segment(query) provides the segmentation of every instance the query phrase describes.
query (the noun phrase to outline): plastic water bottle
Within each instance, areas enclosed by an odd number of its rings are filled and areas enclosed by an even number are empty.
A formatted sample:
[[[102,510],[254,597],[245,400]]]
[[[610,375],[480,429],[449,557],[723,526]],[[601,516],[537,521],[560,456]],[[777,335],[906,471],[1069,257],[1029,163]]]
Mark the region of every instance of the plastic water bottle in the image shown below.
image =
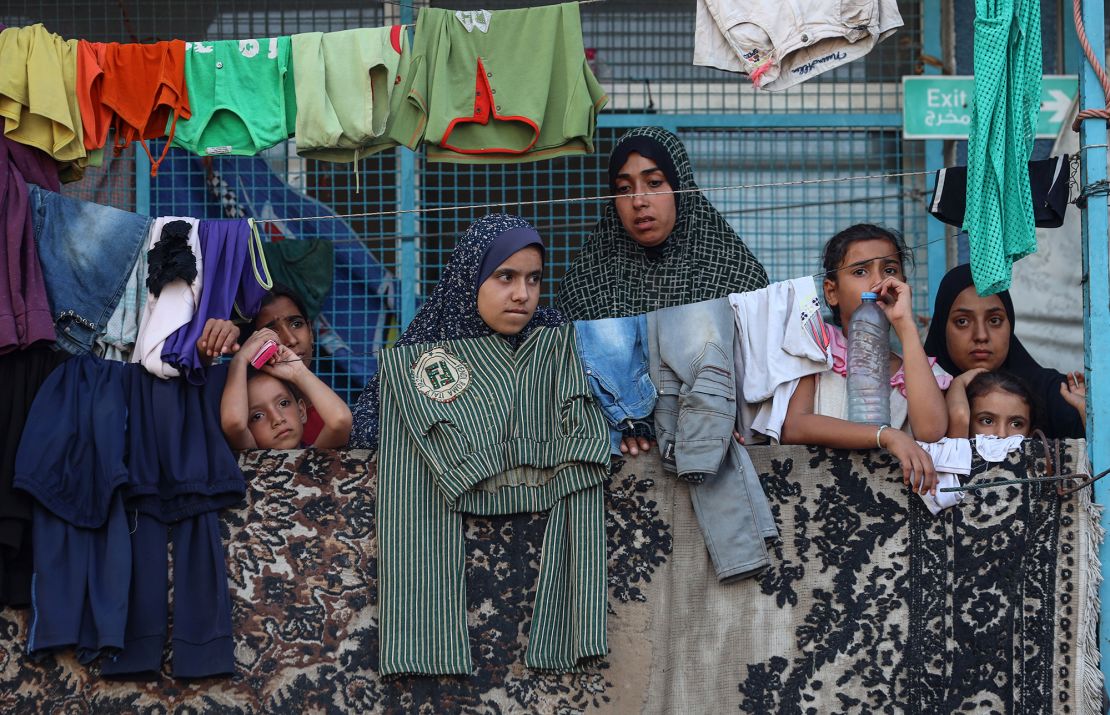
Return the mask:
[[[878,295],[873,292],[865,292],[861,295],[862,303],[851,316],[848,332],[847,379],[848,419],[853,422],[867,424],[890,424],[890,379],[889,375],[890,355],[889,323],[883,311],[877,304]]]

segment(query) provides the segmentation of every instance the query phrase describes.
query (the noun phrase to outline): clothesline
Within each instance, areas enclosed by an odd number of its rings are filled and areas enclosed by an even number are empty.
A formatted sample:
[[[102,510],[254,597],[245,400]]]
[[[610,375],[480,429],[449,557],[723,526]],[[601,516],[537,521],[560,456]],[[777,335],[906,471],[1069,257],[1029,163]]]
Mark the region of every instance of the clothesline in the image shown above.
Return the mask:
[[[427,214],[470,211],[528,206],[538,206],[592,202],[651,195],[658,192],[642,192],[616,195],[610,194],[526,201],[512,201],[481,204],[467,204],[438,207],[430,207],[344,214],[332,214],[301,217],[255,219],[259,223],[290,223],[308,221],[357,218],[369,218],[415,214]],[[673,190],[673,194],[702,193],[812,185],[825,183],[924,176],[935,173],[931,171],[915,171],[894,173],[797,180],[781,182],[771,182]]]
[[[397,0],[379,0],[380,4],[385,5],[390,5],[417,10],[433,6],[429,5],[415,5],[411,3],[400,2]],[[565,0],[565,2],[581,5],[600,3],[607,2],[607,0]],[[535,5],[519,9],[529,9],[535,7],[544,7],[545,5]],[[497,7],[496,10],[500,11],[516,8],[507,8]],[[548,3],[547,5],[565,4],[563,3]],[[438,9],[450,9],[434,6]]]
[[[862,203],[900,199],[911,200],[919,198],[928,192],[916,191],[903,192],[857,198],[842,199],[827,201],[814,201],[726,210],[718,211],[722,216],[732,216],[766,212],[781,211],[812,207]],[[460,233],[456,230],[421,232],[414,234],[402,234],[393,232],[353,238],[340,238],[326,239],[331,244],[361,244],[376,243],[401,239],[454,238]],[[572,229],[589,229],[596,225],[596,219],[584,222],[560,223],[558,225],[534,223],[534,227],[540,231],[564,231]],[[256,223],[261,223],[263,219],[256,219]]]
[[[377,355],[377,352],[363,352],[349,351],[340,356],[322,353],[315,359],[325,361],[338,359],[341,357],[345,359],[352,357],[371,357]],[[944,237],[910,245],[907,245],[905,253],[912,254],[916,250],[920,248],[924,248],[932,244],[948,240]],[[794,278],[810,277],[816,279],[824,279],[827,274],[823,270],[818,273],[798,276]],[[900,251],[878,257],[875,259],[881,259],[891,257],[899,257]],[[834,272],[853,269],[857,266],[846,266],[835,270]],[[300,361],[300,358],[296,358],[276,362],[293,362]]]

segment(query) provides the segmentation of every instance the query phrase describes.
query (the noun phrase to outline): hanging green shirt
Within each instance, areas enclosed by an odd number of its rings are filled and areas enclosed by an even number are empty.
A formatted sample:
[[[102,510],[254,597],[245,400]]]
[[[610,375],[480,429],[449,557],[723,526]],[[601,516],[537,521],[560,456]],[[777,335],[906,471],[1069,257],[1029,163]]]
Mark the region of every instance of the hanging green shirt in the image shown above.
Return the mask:
[[[399,24],[393,27],[365,28],[326,33],[317,32],[292,35],[292,44],[297,106],[296,130],[297,152],[301,156],[333,162],[349,162],[394,146],[396,142],[385,136],[394,88],[406,71],[409,57],[407,33]]]
[[[201,155],[254,155],[287,139],[294,131],[296,119],[296,102],[290,37],[284,36],[270,38],[186,43],[185,79],[192,113],[190,119],[177,119],[173,144]]]
[[[417,22],[412,63],[390,136],[413,150],[424,140],[429,160],[468,163],[516,163],[558,156],[592,152],[597,115],[608,99],[586,62],[578,4],[570,3],[533,8],[497,11],[456,11],[422,7]]]
[[[1041,42],[1041,22],[1039,0],[976,0],[976,18],[974,24],[974,65],[975,85],[968,148],[968,182],[964,228],[968,232],[972,274],[979,295],[989,295],[1009,288],[1013,261],[1036,251],[1036,238],[1028,169],[1040,106],[1042,67]]]

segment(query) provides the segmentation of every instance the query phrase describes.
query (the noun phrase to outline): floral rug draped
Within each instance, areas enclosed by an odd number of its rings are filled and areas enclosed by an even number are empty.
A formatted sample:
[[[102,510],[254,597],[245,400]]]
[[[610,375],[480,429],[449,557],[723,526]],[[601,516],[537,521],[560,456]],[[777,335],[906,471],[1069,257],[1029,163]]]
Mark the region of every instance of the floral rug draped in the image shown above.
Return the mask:
[[[221,515],[232,592],[238,674],[228,680],[176,681],[167,675],[155,682],[107,682],[66,652],[34,662],[25,655],[27,612],[0,611],[0,711],[9,712],[105,713],[147,711],[176,713],[375,712],[472,713],[709,713],[946,712],[1099,713],[1103,688],[1096,641],[1099,523],[1087,489],[1061,499],[1051,487],[1015,484],[968,494],[961,505],[934,517],[906,490],[886,453],[762,447],[750,449],[783,536],[771,545],[774,565],[750,581],[717,585],[685,486],[664,474],[654,454],[619,463],[607,485],[610,605],[608,661],[585,673],[557,675],[532,672],[522,667],[546,516],[467,517],[467,591],[471,646],[477,670],[469,677],[379,679],[377,665],[375,467],[364,452],[250,452],[240,460],[250,485],[246,506]],[[1044,468],[1040,444],[1026,443],[1025,452],[988,471],[977,461],[975,483],[1031,475]],[[1081,442],[1066,447],[1064,461],[1074,464]]]

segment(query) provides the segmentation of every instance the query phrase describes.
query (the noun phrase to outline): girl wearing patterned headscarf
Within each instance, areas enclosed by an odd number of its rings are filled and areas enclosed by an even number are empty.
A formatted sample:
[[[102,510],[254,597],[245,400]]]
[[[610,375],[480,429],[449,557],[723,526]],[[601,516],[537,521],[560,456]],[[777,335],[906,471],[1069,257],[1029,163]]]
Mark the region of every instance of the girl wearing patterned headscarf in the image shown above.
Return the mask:
[[[698,302],[765,287],[769,283],[764,268],[722,216],[698,190],[686,149],[675,135],[658,127],[641,127],[628,131],[618,142],[609,159],[609,188],[616,196],[565,275],[558,294],[557,306],[569,320],[587,320],[638,315],[660,308]]]
[[[398,345],[426,343],[499,334],[515,348],[537,327],[562,325],[565,321],[558,311],[538,307],[544,255],[544,244],[538,232],[524,219],[505,214],[490,214],[474,222],[460,238],[439,282],[400,339]],[[379,382],[376,374],[360,394],[353,411],[354,423],[349,447],[376,449],[378,437]]]

